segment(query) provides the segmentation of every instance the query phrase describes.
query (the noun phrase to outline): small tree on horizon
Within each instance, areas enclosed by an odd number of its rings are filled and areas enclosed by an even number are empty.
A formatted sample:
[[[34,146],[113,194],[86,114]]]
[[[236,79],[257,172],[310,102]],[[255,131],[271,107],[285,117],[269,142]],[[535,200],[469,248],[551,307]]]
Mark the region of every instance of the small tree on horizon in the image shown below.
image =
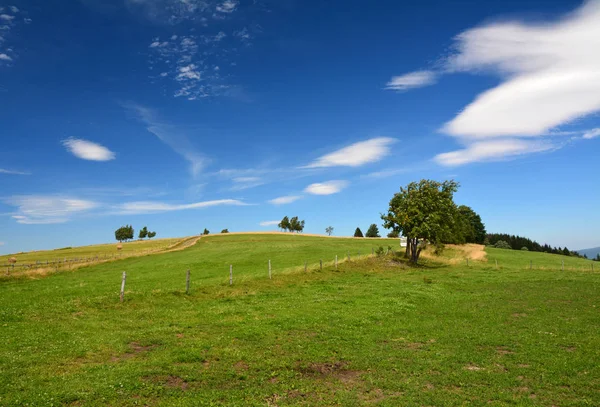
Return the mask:
[[[225,233],[229,233],[228,229],[223,229],[221,232],[222,234]]]
[[[329,235],[330,237],[333,232],[334,228],[332,226],[328,226],[325,230],[328,235]]]
[[[156,232],[154,231],[150,232],[148,232],[147,235],[148,238],[150,239],[156,236]]]
[[[289,216],[284,216],[284,217],[280,223],[278,224],[278,228],[285,232],[286,231],[290,230],[290,221],[288,217]]]
[[[134,238],[134,230],[132,226],[131,225],[127,225],[119,228],[115,231],[115,239],[120,242],[126,241]]]
[[[378,228],[376,224],[371,224],[365,235],[368,238],[376,238],[380,237]]]
[[[149,233],[146,226],[145,226],[141,229],[140,229],[138,237],[141,239],[147,238]]]
[[[362,232],[358,226],[355,231],[354,236],[356,238],[360,238],[364,237]]]
[[[208,229],[205,228],[203,232],[203,235],[209,235],[209,233],[210,233]]]

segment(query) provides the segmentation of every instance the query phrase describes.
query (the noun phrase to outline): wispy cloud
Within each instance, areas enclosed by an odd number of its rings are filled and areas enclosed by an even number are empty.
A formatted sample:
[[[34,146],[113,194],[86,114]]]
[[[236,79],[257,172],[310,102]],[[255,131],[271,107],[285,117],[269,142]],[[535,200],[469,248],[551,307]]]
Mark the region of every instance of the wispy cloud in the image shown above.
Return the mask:
[[[600,136],[600,128],[596,128],[585,132],[582,137],[584,139],[592,139]]]
[[[466,148],[455,151],[439,154],[433,159],[438,163],[445,166],[458,166],[478,162],[500,161],[527,154],[549,151],[558,148],[558,145],[545,140],[528,140],[509,138],[507,139],[498,139],[481,141],[469,143]]]
[[[385,90],[404,91],[415,88],[431,85],[437,82],[437,74],[432,71],[424,70],[426,71],[418,71],[399,76],[394,76],[386,85]]]
[[[460,72],[477,73],[490,73],[500,76],[502,81],[499,85],[480,94],[455,117],[444,125],[442,131],[458,139],[467,148],[436,157],[436,161],[457,165],[474,161],[466,157],[477,157],[476,161],[527,154],[547,150],[552,141],[534,143],[520,140],[526,137],[544,138],[557,127],[600,111],[600,54],[595,50],[600,49],[600,0],[586,1],[580,8],[558,20],[547,22],[504,21],[486,24],[463,32],[455,38],[455,52],[442,63],[443,67],[439,74]],[[480,143],[491,138],[501,138],[500,142]]]
[[[346,147],[323,156],[302,168],[319,168],[339,166],[343,166],[356,167],[379,161],[390,153],[390,145],[397,141],[393,138],[379,137],[355,143]]]
[[[143,214],[165,212],[177,211],[195,209],[199,209],[217,206],[247,206],[248,204],[236,199],[223,199],[221,200],[215,200],[191,203],[189,204],[172,204],[163,202],[151,201],[145,201],[124,203],[116,208],[118,213],[123,214]]]
[[[249,176],[245,177],[236,177],[232,178],[233,185],[231,188],[232,191],[238,191],[252,188],[266,184],[265,182],[261,177]]]
[[[339,193],[350,184],[347,181],[335,180],[321,183],[315,183],[310,185],[306,187],[305,192],[310,194],[317,195],[329,195]]]
[[[274,220],[272,221],[264,221],[259,223],[259,224],[261,227],[276,226],[280,223],[280,221]]]
[[[102,145],[83,139],[70,138],[63,141],[62,143],[69,152],[75,156],[81,159],[95,161],[109,161],[115,159],[115,153]]]
[[[6,204],[16,207],[16,212],[10,215],[20,224],[50,224],[63,223],[68,221],[74,216],[85,213],[99,206],[97,202],[70,197],[39,195],[24,195],[22,196],[14,196],[4,200]]]
[[[14,170],[11,170],[0,168],[0,174],[17,175],[31,175],[31,173],[30,172],[26,172]]]
[[[174,151],[185,159],[190,165],[190,170],[193,176],[198,175],[208,162],[207,158],[197,150],[190,140],[186,131],[178,126],[161,122],[158,118],[158,116],[152,109],[133,103],[124,103],[123,106],[136,114],[137,118],[147,126],[147,130],[157,137]]]
[[[268,201],[270,203],[274,205],[280,205],[289,204],[294,202],[302,198],[302,196],[296,195],[291,195],[287,196],[284,196],[272,199]]]

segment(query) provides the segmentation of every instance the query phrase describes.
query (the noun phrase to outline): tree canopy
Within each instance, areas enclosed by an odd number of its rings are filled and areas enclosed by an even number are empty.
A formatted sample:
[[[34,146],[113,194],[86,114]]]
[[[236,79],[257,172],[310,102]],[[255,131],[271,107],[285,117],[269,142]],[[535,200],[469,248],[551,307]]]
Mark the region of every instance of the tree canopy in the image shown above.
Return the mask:
[[[330,237],[333,232],[334,228],[332,226],[328,226],[325,230],[328,235],[329,235]]]
[[[360,238],[364,237],[362,232],[360,228],[358,227],[357,227],[354,234],[354,237],[360,237]]]
[[[376,224],[371,224],[367,231],[365,236],[368,238],[375,238],[380,237],[379,232],[379,230]]]
[[[203,235],[209,235],[210,232],[209,231],[206,227],[203,232]]]
[[[134,230],[132,226],[131,225],[127,225],[119,228],[115,231],[115,239],[120,242],[129,240],[134,238]]]
[[[146,226],[145,226],[141,229],[140,229],[138,237],[141,239],[148,237],[148,230]]]
[[[388,213],[381,216],[384,221],[384,227],[402,233],[407,239],[407,252],[412,262],[417,263],[422,248],[421,243],[426,240],[435,243],[440,242],[444,236],[448,236],[454,227],[457,212],[457,208],[453,200],[454,193],[458,190],[459,184],[453,180],[440,182],[424,179],[418,182],[412,182],[405,187],[401,187],[399,192],[390,200]]]
[[[222,234],[225,233],[229,233],[228,229],[226,228],[227,229],[223,229],[221,232]]]
[[[301,232],[304,230],[305,222],[304,220],[299,220],[298,216],[295,216],[290,219],[287,215],[282,220],[277,226],[284,231],[297,232]]]

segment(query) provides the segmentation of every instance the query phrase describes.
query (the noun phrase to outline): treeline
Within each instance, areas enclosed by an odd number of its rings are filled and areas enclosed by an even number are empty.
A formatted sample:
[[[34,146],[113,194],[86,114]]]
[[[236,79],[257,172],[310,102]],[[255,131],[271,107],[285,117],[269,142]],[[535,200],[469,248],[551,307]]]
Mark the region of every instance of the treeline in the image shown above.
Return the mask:
[[[547,244],[542,245],[536,241],[522,236],[497,233],[487,233],[485,240],[485,245],[503,248],[503,247],[515,250],[524,250],[564,255],[566,256],[583,257],[578,252],[569,250],[567,247],[553,247]],[[507,242],[507,245],[502,244]]]
[[[303,219],[301,222],[297,216],[292,217],[291,219],[286,215],[278,225],[278,228],[284,231],[297,232],[301,232],[304,230],[305,222]]]

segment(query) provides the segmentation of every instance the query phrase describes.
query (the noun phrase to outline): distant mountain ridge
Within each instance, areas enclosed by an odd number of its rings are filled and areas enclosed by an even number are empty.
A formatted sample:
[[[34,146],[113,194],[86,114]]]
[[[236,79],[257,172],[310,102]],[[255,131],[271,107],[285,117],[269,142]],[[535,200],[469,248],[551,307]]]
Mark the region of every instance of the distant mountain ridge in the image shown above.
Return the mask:
[[[587,249],[577,250],[578,253],[583,256],[585,254],[589,259],[593,259],[596,258],[597,255],[600,254],[600,247],[595,247],[597,248],[591,248]]]

